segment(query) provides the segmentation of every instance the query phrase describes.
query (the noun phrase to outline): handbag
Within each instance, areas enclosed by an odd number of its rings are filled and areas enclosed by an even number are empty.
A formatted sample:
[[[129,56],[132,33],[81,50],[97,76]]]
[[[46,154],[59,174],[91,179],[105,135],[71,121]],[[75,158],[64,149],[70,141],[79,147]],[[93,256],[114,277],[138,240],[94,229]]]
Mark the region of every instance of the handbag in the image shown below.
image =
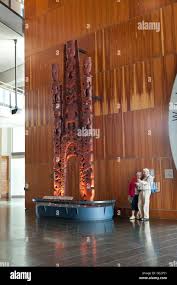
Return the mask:
[[[153,194],[158,192],[158,184],[155,182],[154,181],[151,185],[151,193]]]

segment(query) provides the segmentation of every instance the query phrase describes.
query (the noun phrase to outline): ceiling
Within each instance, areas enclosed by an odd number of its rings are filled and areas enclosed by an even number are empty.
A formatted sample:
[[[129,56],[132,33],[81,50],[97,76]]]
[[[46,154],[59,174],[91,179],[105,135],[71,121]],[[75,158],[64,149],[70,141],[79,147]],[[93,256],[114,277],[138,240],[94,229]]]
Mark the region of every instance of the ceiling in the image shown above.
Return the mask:
[[[14,67],[14,39],[17,39],[17,65],[20,65],[24,63],[24,38],[17,33],[12,30],[0,22],[0,72],[3,72],[10,69]]]

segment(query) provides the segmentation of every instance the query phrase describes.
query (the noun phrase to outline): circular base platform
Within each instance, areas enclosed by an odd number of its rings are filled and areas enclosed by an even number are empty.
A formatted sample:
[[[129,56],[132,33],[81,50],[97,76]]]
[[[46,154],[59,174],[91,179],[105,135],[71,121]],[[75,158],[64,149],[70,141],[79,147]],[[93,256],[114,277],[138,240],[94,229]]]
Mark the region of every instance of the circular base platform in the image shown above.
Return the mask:
[[[55,201],[44,199],[33,199],[33,200],[36,204],[36,213],[37,217],[56,217],[64,219],[69,219],[83,221],[98,221],[109,220],[113,218],[114,214],[114,212],[115,200],[103,201],[59,201],[53,200]]]

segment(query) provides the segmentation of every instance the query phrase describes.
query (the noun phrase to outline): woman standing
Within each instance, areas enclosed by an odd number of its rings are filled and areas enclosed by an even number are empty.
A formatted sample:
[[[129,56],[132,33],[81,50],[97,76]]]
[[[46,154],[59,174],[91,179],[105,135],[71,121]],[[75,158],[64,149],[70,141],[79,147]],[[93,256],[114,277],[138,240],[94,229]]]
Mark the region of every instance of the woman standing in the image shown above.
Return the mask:
[[[138,201],[138,198],[139,194],[137,182],[141,179],[142,175],[142,173],[137,171],[136,176],[134,176],[131,180],[129,184],[128,195],[128,199],[131,204],[132,214],[130,218],[130,220],[134,220],[135,218],[139,219]],[[137,215],[136,213],[137,211]]]
[[[149,169],[145,168],[144,170],[143,168],[143,175],[142,179],[138,179],[138,181],[137,185],[141,191],[140,192],[139,197],[139,201],[138,206],[140,214],[140,217],[142,221],[148,221],[149,219],[149,209],[151,192],[151,188],[153,184],[154,178],[154,177],[150,175],[150,173]]]

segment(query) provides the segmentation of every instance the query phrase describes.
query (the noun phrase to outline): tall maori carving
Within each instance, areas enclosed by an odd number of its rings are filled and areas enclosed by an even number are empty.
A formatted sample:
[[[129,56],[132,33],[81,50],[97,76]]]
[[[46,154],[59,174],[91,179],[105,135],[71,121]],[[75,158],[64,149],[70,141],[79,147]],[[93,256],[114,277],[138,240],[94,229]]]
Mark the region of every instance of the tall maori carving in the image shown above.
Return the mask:
[[[87,189],[87,193],[91,194],[90,200],[91,199],[92,200],[94,196],[94,190],[90,190],[94,188],[94,179],[93,158],[93,150],[92,123],[92,79],[91,70],[92,64],[91,59],[90,57],[86,57],[83,64],[83,81],[82,102],[82,113],[81,111],[82,116],[81,118],[83,134],[86,133],[86,135],[82,137],[82,143],[81,164],[81,183],[80,183],[82,190]]]
[[[79,158],[80,166],[80,193],[81,199],[88,200],[94,200],[94,184],[93,161],[93,149],[92,126],[92,87],[91,64],[91,58],[86,56],[83,66],[82,76],[80,76],[79,55],[77,44],[77,41],[68,41],[64,48],[64,78],[63,89],[58,80],[58,65],[52,65],[52,74],[53,82],[52,86],[53,96],[54,124],[54,196],[61,196],[66,195],[66,179],[70,179],[67,176],[67,162],[71,156],[76,156]],[[81,80],[82,82],[82,89],[81,86]]]
[[[61,191],[62,180],[61,171],[61,163],[60,159],[61,153],[61,144],[62,124],[62,86],[59,82],[58,65],[54,64],[52,66],[52,76],[53,82],[52,86],[53,98],[53,103],[54,123],[54,135],[54,163],[53,161],[54,169],[54,186],[55,192],[59,194],[60,195],[64,195]]]

